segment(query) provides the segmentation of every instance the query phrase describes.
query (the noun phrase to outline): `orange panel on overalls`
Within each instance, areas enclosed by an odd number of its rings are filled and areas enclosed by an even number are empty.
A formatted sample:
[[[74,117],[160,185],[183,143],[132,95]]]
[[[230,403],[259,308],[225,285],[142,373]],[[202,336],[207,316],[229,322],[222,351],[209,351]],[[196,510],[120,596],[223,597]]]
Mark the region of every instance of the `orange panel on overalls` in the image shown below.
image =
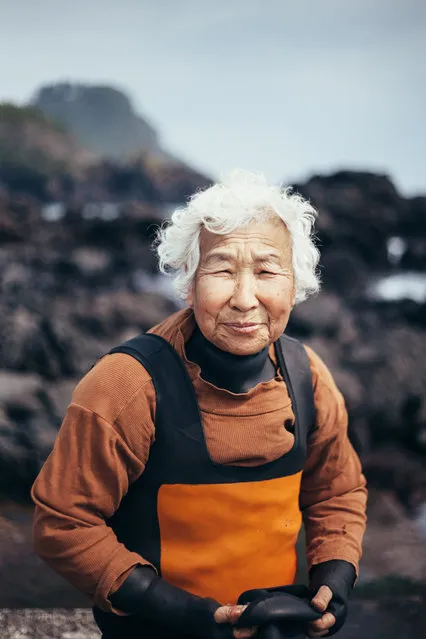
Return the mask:
[[[300,472],[293,475],[255,482],[195,485],[162,485],[158,495],[158,514],[161,542],[161,574],[169,582],[200,596],[211,597],[222,603],[235,603],[242,591],[253,588],[270,587],[293,583],[296,575],[297,561],[295,546],[301,524],[301,514],[299,508],[299,495],[301,476]]]

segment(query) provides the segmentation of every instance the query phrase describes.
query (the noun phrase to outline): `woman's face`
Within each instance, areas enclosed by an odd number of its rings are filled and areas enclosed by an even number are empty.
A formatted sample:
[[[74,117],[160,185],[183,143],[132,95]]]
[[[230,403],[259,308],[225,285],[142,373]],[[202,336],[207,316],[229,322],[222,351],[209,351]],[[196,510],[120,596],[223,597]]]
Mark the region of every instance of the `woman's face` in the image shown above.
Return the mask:
[[[295,299],[295,292],[292,261],[291,236],[283,222],[275,217],[265,221],[252,223],[248,226],[226,235],[213,234],[203,229],[200,235],[200,261],[192,287],[187,298],[188,305],[193,308],[196,321],[203,335],[220,349],[238,355],[254,354],[278,339],[286,327]]]

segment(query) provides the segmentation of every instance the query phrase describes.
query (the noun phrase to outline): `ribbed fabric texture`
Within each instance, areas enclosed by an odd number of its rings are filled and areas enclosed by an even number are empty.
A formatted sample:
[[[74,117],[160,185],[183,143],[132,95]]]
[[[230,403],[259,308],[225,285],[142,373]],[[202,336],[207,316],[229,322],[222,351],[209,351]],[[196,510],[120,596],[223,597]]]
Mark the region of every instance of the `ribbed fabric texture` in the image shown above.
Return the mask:
[[[34,525],[35,550],[51,567],[92,598],[97,605],[107,611],[114,611],[107,597],[118,588],[135,565],[148,563],[142,557],[127,550],[103,521],[114,513],[129,487],[143,472],[155,434],[155,392],[149,375],[137,361],[124,354],[105,355],[83,378],[75,389],[53,449],[31,489],[36,506]],[[359,460],[347,437],[347,415],[343,399],[324,363],[311,349],[307,348],[313,378],[317,426],[309,441],[308,458],[303,472],[300,499],[306,525],[308,566],[332,559],[345,559],[358,568],[366,519],[366,490]],[[293,414],[287,389],[281,376],[258,385],[247,393],[236,394],[215,387],[201,379],[199,367],[185,359],[184,345],[194,330],[195,322],[192,312],[188,308],[175,314],[150,331],[166,338],[182,356],[193,383],[200,407],[209,454],[216,463],[246,466],[256,466],[276,459],[291,449]],[[275,362],[273,346],[269,354]]]

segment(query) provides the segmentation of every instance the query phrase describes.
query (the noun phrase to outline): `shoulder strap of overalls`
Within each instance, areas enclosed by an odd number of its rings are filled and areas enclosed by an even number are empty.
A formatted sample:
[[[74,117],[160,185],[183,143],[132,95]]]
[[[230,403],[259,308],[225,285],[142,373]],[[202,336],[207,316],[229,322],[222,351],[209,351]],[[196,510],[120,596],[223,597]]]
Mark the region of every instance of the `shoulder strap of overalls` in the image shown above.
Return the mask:
[[[168,401],[175,399],[176,404],[173,408],[181,411],[188,417],[190,412],[195,420],[199,415],[194,413],[194,393],[191,381],[182,360],[174,348],[163,338],[154,334],[148,333],[139,335],[110,350],[109,354],[121,352],[132,356],[147,370],[151,377],[155,388],[157,406],[166,395]],[[295,339],[282,335],[275,343],[275,349],[280,370],[287,386],[296,420],[300,434],[307,438],[315,423],[315,410],[311,371],[308,357],[305,349],[301,343]],[[173,380],[172,386],[169,380]]]
[[[275,350],[277,357],[280,370],[286,383],[292,404],[295,420],[298,425],[299,431],[305,441],[313,429],[315,424],[316,409],[315,408],[312,376],[309,359],[305,348],[299,341],[283,334],[275,343]]]
[[[146,333],[137,336],[112,349],[109,354],[121,352],[130,355],[140,362],[150,375],[156,392],[156,415],[158,415],[161,407],[161,414],[181,414],[192,423],[201,419],[192,383],[181,357],[169,342],[156,334]]]

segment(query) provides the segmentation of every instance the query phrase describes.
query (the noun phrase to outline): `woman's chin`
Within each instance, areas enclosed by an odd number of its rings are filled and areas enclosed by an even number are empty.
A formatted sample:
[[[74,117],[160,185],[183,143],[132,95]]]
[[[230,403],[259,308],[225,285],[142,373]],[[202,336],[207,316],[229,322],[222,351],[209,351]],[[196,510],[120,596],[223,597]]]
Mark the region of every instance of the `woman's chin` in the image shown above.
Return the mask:
[[[264,348],[269,345],[269,340],[264,338],[259,340],[260,335],[247,334],[241,333],[243,334],[236,334],[226,339],[215,340],[213,343],[223,351],[228,352],[235,355],[244,356],[252,355],[259,352]]]

